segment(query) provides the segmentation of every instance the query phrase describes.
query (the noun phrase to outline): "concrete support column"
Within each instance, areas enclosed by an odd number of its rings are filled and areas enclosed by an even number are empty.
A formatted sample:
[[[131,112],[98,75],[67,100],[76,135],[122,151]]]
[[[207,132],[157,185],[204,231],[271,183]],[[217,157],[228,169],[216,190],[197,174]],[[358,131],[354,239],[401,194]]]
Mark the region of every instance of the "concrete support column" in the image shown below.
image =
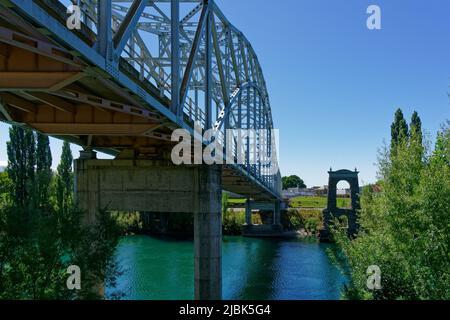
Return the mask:
[[[280,201],[275,201],[274,205],[273,218],[273,225],[279,225],[281,224],[280,219],[281,214],[280,213],[281,208],[280,207]]]
[[[96,158],[96,153],[91,150],[85,150],[80,152],[80,159],[75,161],[74,162],[74,169],[75,175],[74,179],[75,189],[75,200],[78,205],[79,209],[85,212],[83,222],[88,225],[95,224],[97,214],[100,207],[100,172],[88,169],[88,160],[92,160]]]
[[[175,166],[164,161],[140,160],[125,160],[121,159],[111,160],[79,159],[75,161],[76,196],[79,205],[86,213],[86,223],[94,223],[97,211],[105,208],[116,211],[136,211],[160,213],[189,213],[194,215],[194,234],[195,298],[204,300],[221,299],[222,284],[221,255],[222,231],[222,212],[221,208],[222,192],[222,166],[197,165],[193,166]]]
[[[203,165],[195,168],[194,177],[194,195],[195,199],[194,204],[194,237],[195,259],[194,263],[195,273],[195,298],[198,300],[220,300],[222,297],[222,268],[221,255],[222,233],[222,223],[221,200],[222,195],[221,182],[221,170],[220,166],[209,166]]]
[[[245,209],[245,221],[247,226],[251,226],[252,224],[252,211],[250,201],[250,199],[248,199],[246,200]]]

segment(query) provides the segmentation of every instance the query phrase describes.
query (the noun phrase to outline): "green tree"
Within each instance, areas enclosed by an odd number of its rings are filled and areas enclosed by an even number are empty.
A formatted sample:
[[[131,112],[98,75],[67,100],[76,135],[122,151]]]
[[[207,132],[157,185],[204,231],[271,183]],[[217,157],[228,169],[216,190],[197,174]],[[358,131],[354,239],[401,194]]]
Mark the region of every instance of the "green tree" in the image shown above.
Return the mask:
[[[245,211],[241,211],[237,212],[229,210],[229,195],[226,193],[222,193],[222,220],[223,222],[222,226],[224,235],[242,235],[242,227],[245,222]]]
[[[35,184],[35,166],[36,162],[35,151],[35,140],[34,133],[30,130],[22,128],[18,126],[12,126],[9,131],[10,140],[7,144],[7,152],[9,161],[7,171],[12,183],[13,201],[16,205],[25,205],[30,204],[34,196]]]
[[[61,207],[54,208],[48,199],[39,199],[46,205],[40,206],[33,189],[38,173],[48,173],[51,161],[50,150],[46,139],[38,138],[38,149],[35,148],[34,132],[17,127],[10,129],[11,140],[8,144],[8,175],[0,178],[0,191],[8,189],[10,196],[1,198],[0,211],[0,299],[98,299],[100,291],[92,288],[99,288],[100,283],[114,287],[116,277],[120,274],[114,259],[114,252],[118,242],[121,230],[108,212],[99,212],[95,224],[87,226],[83,223],[83,213],[73,205],[72,196],[71,156],[68,144],[65,146],[59,172],[63,203]],[[71,291],[67,289],[66,282],[68,276],[66,270],[69,265],[78,265],[82,271],[82,291]],[[54,188],[47,192],[47,197],[54,197]],[[41,159],[36,162],[37,153]]]
[[[12,185],[12,184],[7,172],[1,172],[0,175],[0,209],[10,204],[11,198],[10,193]]]
[[[290,175],[292,176],[287,176],[282,178],[282,182],[283,190],[285,190],[289,188],[306,188],[306,186],[303,180],[299,177],[295,175]]]
[[[61,161],[57,168],[56,186],[57,200],[58,207],[60,210],[67,211],[73,203],[73,169],[72,171],[73,158],[70,147],[70,145],[68,142],[64,142],[62,150]]]
[[[442,131],[438,132],[435,149],[434,152],[434,156],[441,159],[449,165],[450,165],[450,123],[449,120],[443,128]]]
[[[422,157],[423,145],[416,139],[398,141],[395,153],[391,154],[386,147],[379,160],[380,192],[374,192],[372,188],[364,188],[361,198],[361,210],[358,215],[360,231],[356,240],[348,239],[345,233],[336,227],[333,231],[338,250],[333,253],[334,260],[347,274],[350,280],[345,292],[347,298],[364,299],[450,299],[450,228],[448,215],[450,211],[450,168],[442,151],[442,146],[448,143],[448,135],[441,131],[434,153]],[[375,264],[381,268],[381,290],[368,290],[366,268]]]
[[[423,138],[422,127],[422,123],[420,118],[417,112],[415,110],[412,116],[410,126],[410,130],[411,138],[419,139],[418,140],[418,141],[421,145],[422,144]]]
[[[401,139],[406,139],[408,136],[408,126],[404,118],[402,110],[400,108],[396,111],[395,115],[394,120],[391,126],[391,145],[393,148],[398,144]]]
[[[222,195],[222,213],[224,217],[228,211],[229,203],[229,196],[228,194],[224,192]]]
[[[50,189],[52,178],[52,172],[51,168],[52,162],[52,157],[49,142],[48,136],[38,133],[37,136],[36,163],[36,196],[37,206],[41,208],[50,206],[49,200],[50,196]]]

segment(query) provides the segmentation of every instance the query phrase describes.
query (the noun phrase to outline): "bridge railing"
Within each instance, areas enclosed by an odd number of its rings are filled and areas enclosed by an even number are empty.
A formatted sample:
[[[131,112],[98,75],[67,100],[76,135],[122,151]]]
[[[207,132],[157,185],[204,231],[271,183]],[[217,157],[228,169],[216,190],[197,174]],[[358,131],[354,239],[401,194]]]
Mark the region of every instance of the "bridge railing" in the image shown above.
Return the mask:
[[[179,119],[192,125],[197,122],[205,129],[214,128],[223,142],[227,141],[227,129],[256,129],[259,141],[273,141],[273,134],[269,131],[274,128],[269,97],[263,73],[255,51],[244,35],[230,23],[213,0],[100,0],[58,0],[66,6],[73,4],[80,7],[83,24],[96,36],[95,48],[116,65],[126,63],[136,70],[140,81],[151,84],[159,96]],[[277,195],[281,194],[279,172],[272,173],[273,163],[261,163],[253,164],[250,158],[250,142],[241,145],[246,155],[244,163],[236,164],[237,168],[263,185]],[[265,151],[268,155],[276,154],[276,144],[268,143],[268,149],[263,151],[260,143],[256,152],[258,156]],[[234,136],[230,141],[235,144],[233,154],[224,154],[224,157],[237,158],[238,137]],[[260,129],[266,129],[266,133],[261,133]]]

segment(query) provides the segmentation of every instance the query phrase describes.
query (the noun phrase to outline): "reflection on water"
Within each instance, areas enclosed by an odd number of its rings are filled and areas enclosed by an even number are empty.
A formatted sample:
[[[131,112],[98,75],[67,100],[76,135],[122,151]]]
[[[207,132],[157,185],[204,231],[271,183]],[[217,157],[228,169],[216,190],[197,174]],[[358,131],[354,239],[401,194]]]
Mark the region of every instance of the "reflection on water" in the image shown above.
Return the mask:
[[[326,253],[327,245],[305,240],[280,241],[264,239],[255,239],[239,237],[225,237],[223,244],[223,299],[339,299],[341,287],[344,279],[337,269],[331,265]],[[193,299],[193,244],[189,241],[171,240],[161,239],[145,236],[131,236],[122,239],[117,250],[117,258],[125,273],[118,279],[118,289],[125,294],[125,299]],[[111,289],[107,287],[107,293],[111,293]]]

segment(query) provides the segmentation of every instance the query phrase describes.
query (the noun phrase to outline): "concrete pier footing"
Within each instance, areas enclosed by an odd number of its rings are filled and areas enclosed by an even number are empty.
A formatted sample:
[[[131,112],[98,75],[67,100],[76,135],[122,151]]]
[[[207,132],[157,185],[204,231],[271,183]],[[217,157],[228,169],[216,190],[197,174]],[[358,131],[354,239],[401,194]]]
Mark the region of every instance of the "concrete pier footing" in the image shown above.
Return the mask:
[[[195,298],[203,300],[215,299],[221,299],[222,283],[221,254],[222,232],[221,202],[222,192],[222,168],[218,166],[197,165],[193,166],[176,166],[161,161],[143,160],[108,160],[86,159],[81,158],[75,161],[75,179],[76,199],[80,208],[86,210],[86,219],[87,223],[93,223],[99,209],[130,212],[134,211],[171,213],[194,213],[194,234]]]
[[[248,237],[277,237],[281,236],[283,232],[283,228],[281,224],[281,202],[279,201],[266,202],[260,201],[254,201],[247,199],[245,206],[246,218],[246,222],[242,229],[243,236]],[[259,210],[268,211],[272,211],[272,224],[253,225],[251,222],[252,209]]]

